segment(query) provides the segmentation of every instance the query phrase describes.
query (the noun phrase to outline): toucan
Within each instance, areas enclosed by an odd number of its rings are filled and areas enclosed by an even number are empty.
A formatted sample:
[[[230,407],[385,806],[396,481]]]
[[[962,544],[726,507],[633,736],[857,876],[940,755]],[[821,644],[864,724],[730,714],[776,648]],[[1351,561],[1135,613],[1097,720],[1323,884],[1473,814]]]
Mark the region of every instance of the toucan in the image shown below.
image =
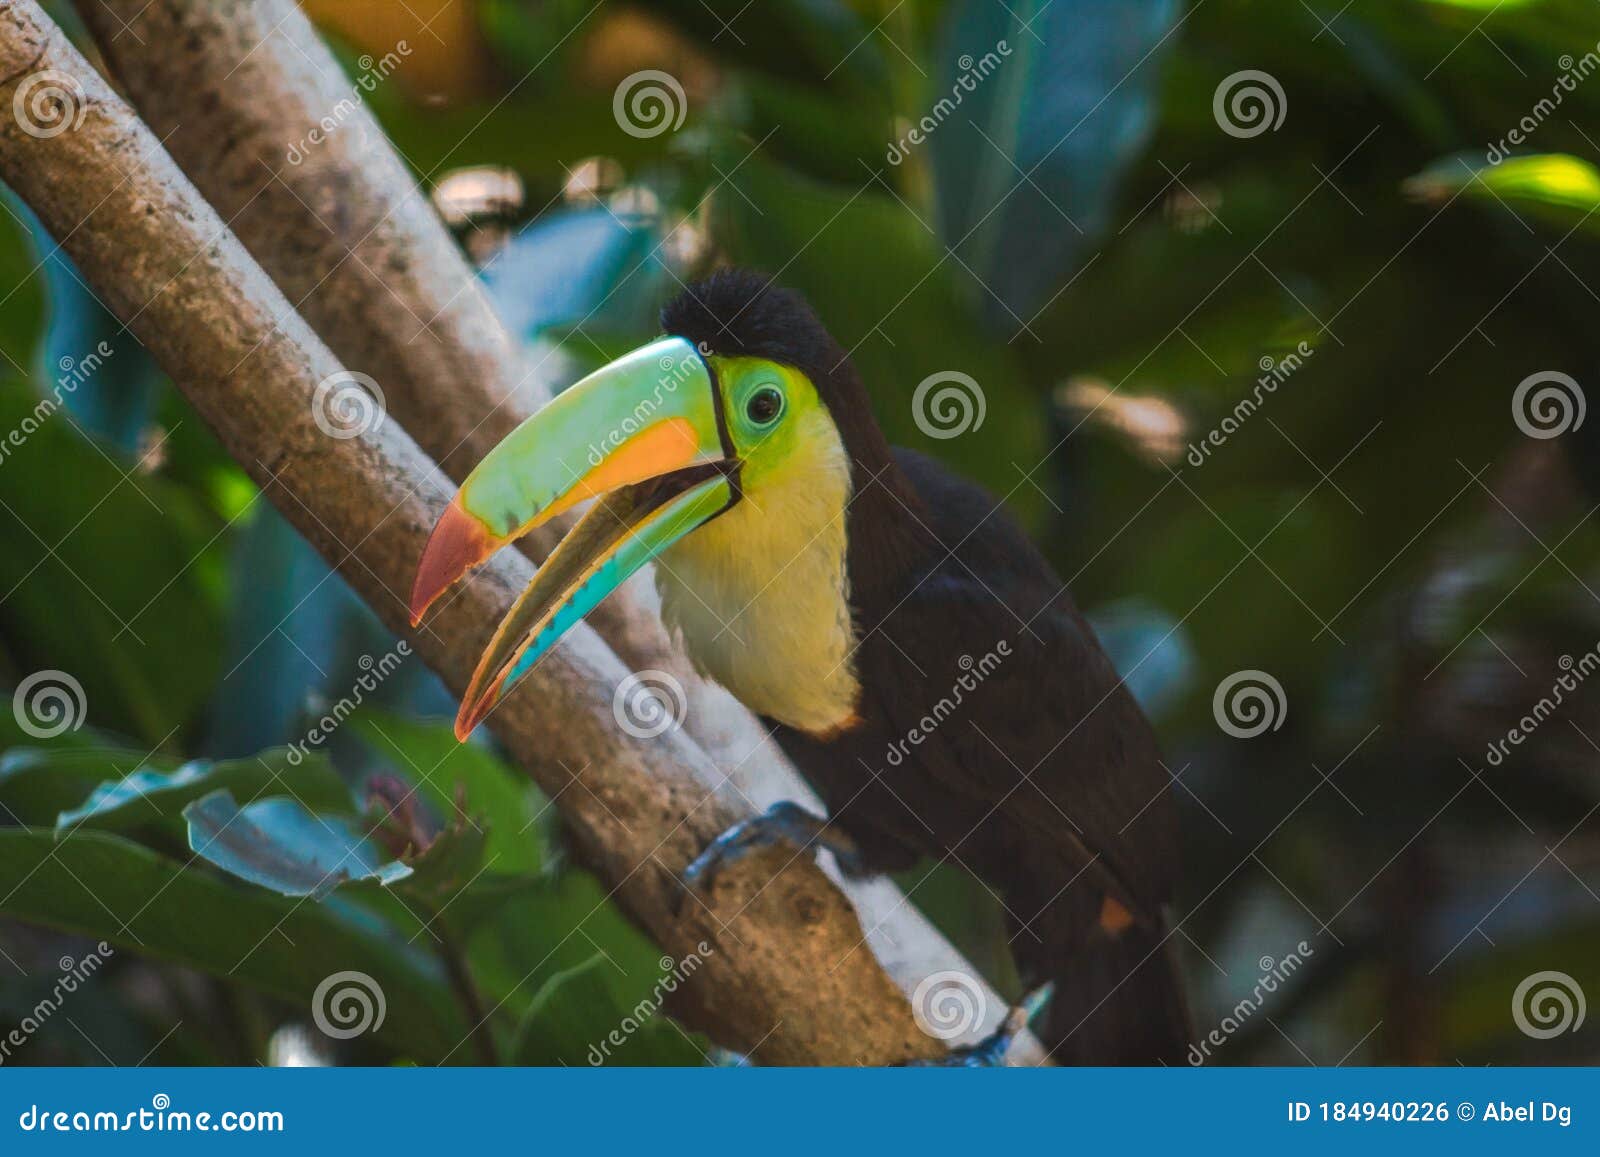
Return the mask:
[[[1017,970],[1027,985],[1051,988],[1038,1036],[1060,1064],[1178,1064],[1189,1046],[1189,1018],[1165,914],[1178,868],[1178,829],[1170,782],[1151,727],[1055,571],[996,499],[925,455],[888,446],[854,364],[803,296],[753,272],[727,268],[688,288],[661,310],[662,336],[581,379],[521,424],[481,460],[443,513],[421,554],[410,604],[414,623],[449,586],[504,545],[579,503],[598,499],[559,543],[496,631],[462,700],[455,733],[463,740],[561,637],[634,572],[653,560],[663,616],[696,667],[755,711],[828,807],[826,819],[787,802],[722,835],[685,872],[686,887],[710,888],[721,865],[774,840],[828,848],[850,876],[897,871],[931,859],[973,872],[1005,906]],[[1011,1034],[1005,1029],[955,1063],[1000,1063]]]

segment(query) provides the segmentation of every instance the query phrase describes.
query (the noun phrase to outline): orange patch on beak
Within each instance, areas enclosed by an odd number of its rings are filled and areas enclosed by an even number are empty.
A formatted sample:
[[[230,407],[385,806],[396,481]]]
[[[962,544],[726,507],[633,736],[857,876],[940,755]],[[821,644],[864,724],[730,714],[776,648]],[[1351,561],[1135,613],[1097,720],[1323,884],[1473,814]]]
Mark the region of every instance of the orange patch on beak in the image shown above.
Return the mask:
[[[537,521],[541,523],[562,513],[582,502],[613,491],[623,486],[634,484],[687,467],[696,461],[699,453],[693,425],[683,418],[671,418],[657,422],[631,437],[575,482],[569,491],[541,512]]]

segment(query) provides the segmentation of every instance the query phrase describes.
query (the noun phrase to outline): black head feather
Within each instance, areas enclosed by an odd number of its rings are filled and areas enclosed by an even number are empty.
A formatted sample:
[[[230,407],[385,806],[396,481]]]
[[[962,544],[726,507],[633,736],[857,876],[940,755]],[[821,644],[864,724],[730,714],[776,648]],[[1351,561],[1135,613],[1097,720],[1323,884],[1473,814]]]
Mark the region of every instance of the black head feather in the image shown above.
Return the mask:
[[[824,401],[833,408],[836,398],[830,395],[836,381],[844,389],[846,377],[860,390],[845,350],[833,339],[804,296],[797,291],[776,286],[767,276],[743,269],[725,269],[688,288],[661,310],[661,322],[664,332],[686,338],[712,355],[757,357],[789,365],[803,372],[824,394]]]
[[[874,417],[868,395],[846,350],[832,337],[802,293],[775,285],[766,275],[730,267],[688,288],[661,310],[660,321],[665,333],[686,338],[710,356],[752,356],[792,366],[809,378],[828,409],[852,463],[855,492],[849,515],[853,531],[851,558],[852,580],[859,586],[866,578],[889,574],[889,560],[873,557],[896,553],[894,535],[861,531],[863,524],[890,525],[905,521],[906,512],[920,510],[920,502],[901,472]]]

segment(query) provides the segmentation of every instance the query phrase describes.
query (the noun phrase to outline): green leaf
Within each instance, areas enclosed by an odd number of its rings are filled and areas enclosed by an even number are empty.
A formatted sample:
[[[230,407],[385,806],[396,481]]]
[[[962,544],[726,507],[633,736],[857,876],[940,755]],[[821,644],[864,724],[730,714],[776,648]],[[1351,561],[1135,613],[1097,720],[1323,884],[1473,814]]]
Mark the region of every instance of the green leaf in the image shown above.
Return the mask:
[[[136,736],[150,746],[169,744],[213,690],[221,648],[222,549],[219,520],[197,497],[82,435],[54,396],[43,397],[22,383],[0,380],[0,429],[12,431],[21,442],[6,445],[0,477],[0,589],[0,632],[22,671],[63,670],[81,685],[89,721]]]
[[[0,818],[28,826],[49,827],[62,812],[75,806],[110,775],[120,777],[135,774],[156,774],[173,768],[177,761],[157,755],[144,756],[122,748],[86,748],[56,744],[49,747],[12,747],[0,757]]]
[[[666,990],[660,989],[632,1008],[620,1007],[604,972],[616,967],[598,954],[577,967],[553,976],[542,986],[518,1027],[512,1054],[515,1064],[531,1066],[575,1065],[668,1066],[699,1066],[706,1063],[705,1046],[676,1026],[658,1008]]]
[[[1523,207],[1563,231],[1582,225],[1590,232],[1600,233],[1600,221],[1594,216],[1600,203],[1600,170],[1585,160],[1560,153],[1509,157],[1494,165],[1466,153],[1440,160],[1406,182],[1406,192],[1431,202],[1445,203],[1458,195],[1493,206]]]
[[[549,823],[555,818],[545,799],[522,774],[476,744],[458,742],[449,723],[420,723],[376,709],[363,708],[346,721],[379,757],[407,776],[446,818],[465,819],[467,815],[481,817],[487,824],[485,855],[489,869],[499,874],[538,874],[543,868]],[[464,791],[466,814],[457,811],[457,789]]]
[[[265,799],[240,807],[226,789],[190,803],[182,812],[188,822],[189,846],[201,857],[233,875],[287,896],[322,898],[344,882],[369,879],[388,886],[411,875],[411,868],[398,861],[385,861],[379,849],[340,817],[313,814],[295,800],[283,798]]]
[[[482,827],[462,821],[448,825],[420,855],[408,856],[404,862],[411,870],[411,874],[398,883],[399,890],[428,900],[436,904],[449,902],[485,877],[482,868],[486,836]]]
[[[1010,7],[987,0],[964,0],[952,8],[926,112],[915,114],[933,158],[942,237],[1000,301],[978,294],[983,308],[1008,334],[1034,315],[1075,270],[1087,246],[1107,226],[1118,181],[1149,136],[1161,66],[1155,50],[1167,36],[1178,7],[1172,0],[1021,0]]]
[[[588,873],[569,869],[552,878],[545,878],[505,899],[494,919],[483,923],[474,930],[466,947],[473,971],[486,991],[517,1013],[526,1009],[543,984],[556,974],[583,964],[598,948],[611,962],[606,975],[619,1007],[629,1007],[643,997],[663,972],[660,951],[609,899],[607,891]],[[479,888],[470,895],[476,900]]]
[[[128,830],[145,824],[177,820],[189,802],[224,788],[250,801],[265,795],[287,795],[312,810],[350,810],[351,796],[327,759],[317,753],[305,756],[286,748],[276,748],[247,759],[213,762],[206,760],[191,761],[172,771],[153,769],[123,772],[121,778],[102,781],[79,807],[61,813],[56,822],[58,831],[81,825],[114,831]]]
[[[35,222],[33,215],[9,189],[0,190],[0,271],[0,285],[4,285],[5,303],[0,312],[0,363],[19,374],[32,370],[43,332],[46,309],[46,278],[28,231],[23,228],[18,215]],[[54,246],[36,225],[31,235],[35,241]]]
[[[288,1001],[309,1012],[316,988],[335,972],[359,972],[377,982],[389,1011],[375,1032],[393,1048],[420,1059],[444,1056],[465,1037],[467,1028],[453,1000],[442,968],[433,957],[389,933],[381,924],[336,901],[311,905],[255,889],[245,889],[162,857],[121,837],[80,829],[59,842],[49,830],[0,830],[0,914],[103,940],[120,948],[205,971]]]

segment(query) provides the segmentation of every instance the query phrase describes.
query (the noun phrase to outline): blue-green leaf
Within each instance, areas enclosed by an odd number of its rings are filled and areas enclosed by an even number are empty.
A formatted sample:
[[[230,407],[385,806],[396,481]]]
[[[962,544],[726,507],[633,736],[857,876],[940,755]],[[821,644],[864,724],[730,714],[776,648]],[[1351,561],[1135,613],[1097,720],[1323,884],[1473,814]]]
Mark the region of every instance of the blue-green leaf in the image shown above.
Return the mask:
[[[201,857],[235,876],[285,895],[322,898],[343,882],[371,879],[387,886],[411,875],[411,868],[398,861],[386,860],[379,849],[340,817],[314,814],[292,799],[270,798],[239,807],[230,792],[222,789],[189,804],[184,810],[190,847]]]
[[[46,827],[61,813],[75,806],[109,776],[123,777],[135,774],[156,774],[173,769],[177,761],[156,754],[148,755],[121,748],[83,747],[58,742],[48,747],[12,747],[0,757],[0,819],[29,826]]]
[[[0,914],[103,940],[123,950],[192,967],[282,998],[311,1016],[314,996],[333,973],[361,973],[382,994],[390,1014],[368,1026],[381,1040],[421,1060],[447,1055],[468,1031],[439,961],[419,942],[409,943],[374,918],[337,902],[306,904],[257,889],[242,889],[210,873],[190,869],[121,837],[94,831],[79,831],[60,841],[48,830],[0,830]]]
[[[146,824],[176,819],[189,802],[224,788],[250,801],[263,795],[287,796],[312,809],[350,810],[350,794],[328,761],[320,755],[305,755],[280,747],[246,759],[215,762],[204,760],[191,761],[171,771],[146,767],[101,782],[78,807],[61,812],[56,823],[58,832],[82,824],[107,830],[125,830]]]
[[[1145,142],[1152,125],[1161,56],[1156,50],[1170,30],[1177,6],[1174,0],[1020,0],[1011,6],[988,0],[963,0],[951,8],[925,115],[915,118],[933,158],[941,234],[986,288],[974,287],[991,319],[1012,331],[1035,315],[1075,270],[1087,246],[1108,222],[1117,181]]]

